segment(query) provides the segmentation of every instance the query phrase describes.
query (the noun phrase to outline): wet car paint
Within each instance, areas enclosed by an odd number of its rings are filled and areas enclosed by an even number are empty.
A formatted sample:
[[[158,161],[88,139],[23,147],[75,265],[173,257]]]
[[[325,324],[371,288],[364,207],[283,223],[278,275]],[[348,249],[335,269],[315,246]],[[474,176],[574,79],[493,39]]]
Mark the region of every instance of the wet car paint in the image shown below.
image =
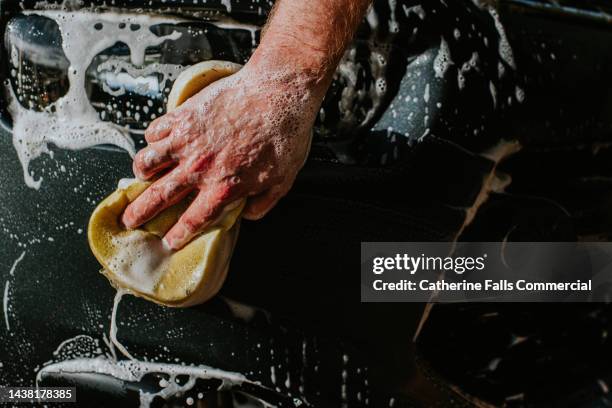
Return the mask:
[[[359,131],[334,141],[326,140],[324,132],[292,193],[262,223],[245,223],[223,295],[270,312],[272,323],[262,311],[250,323],[236,317],[222,299],[188,310],[169,310],[129,297],[123,298],[118,315],[120,341],[136,356],[207,365],[242,372],[285,395],[299,395],[302,384],[306,400],[317,407],[342,403],[342,370],[348,369],[349,406],[365,405],[366,394],[370,403],[388,404],[393,395],[384,388],[414,381],[413,348],[408,346],[421,316],[422,307],[395,305],[361,305],[357,308],[357,281],[350,279],[361,240],[454,240],[463,227],[466,209],[471,207],[481,190],[483,178],[494,170],[494,163],[479,154],[505,136],[539,140],[558,147],[554,132],[526,126],[516,130],[531,110],[516,103],[503,109],[493,107],[487,75],[474,72],[476,85],[465,94],[457,90],[457,67],[451,67],[441,87],[431,89],[431,106],[442,103],[442,113],[433,108],[427,119],[435,131],[418,143],[403,133],[410,130],[418,139],[428,127],[422,110],[412,124],[393,123],[401,132],[389,128],[388,118],[381,120],[372,132]],[[130,156],[117,150],[96,148],[77,152],[55,150],[53,160],[45,157],[33,164],[46,179],[39,192],[25,187],[9,134],[2,134],[2,223],[6,254],[0,262],[8,283],[9,331],[4,332],[6,346],[1,358],[3,383],[31,384],[37,367],[50,360],[94,353],[96,348],[52,355],[60,343],[83,333],[97,339],[103,353],[107,352],[101,336],[107,333],[114,291],[97,271],[99,267],[89,252],[84,235],[86,222],[96,203],[115,187],[116,180],[130,174]],[[570,94],[542,100],[559,80],[543,66],[530,67],[528,78],[517,77],[499,87],[511,95],[526,83],[526,106],[549,106],[549,114],[557,113]],[[429,65],[439,52],[439,33],[427,33],[412,51],[423,65],[409,59],[405,75],[424,76],[437,83]],[[520,208],[535,208],[534,200],[518,200],[496,193],[480,211],[505,215]],[[504,216],[496,215],[472,225],[465,236],[475,240],[495,231],[507,232]],[[544,199],[542,229],[549,232],[557,224],[573,226],[565,213]],[[426,328],[441,341],[432,343],[432,352],[444,348],[444,317],[436,326],[437,306]],[[521,43],[520,26],[512,39],[519,67],[527,64],[521,59],[534,53]],[[454,58],[459,67],[471,57],[475,44],[469,41]],[[478,106],[486,106],[486,129],[474,139],[466,136],[483,125]],[[584,117],[551,116],[551,123],[567,120],[590,124]],[[496,31],[489,16],[478,15],[493,39]],[[415,109],[423,109],[424,88],[414,92]],[[578,76],[588,82],[577,91],[586,93],[598,77]],[[573,227],[548,236],[554,238],[573,236]],[[582,129],[582,137],[591,137],[598,125]],[[430,356],[433,366],[440,371],[443,363]],[[482,59],[496,70],[498,60]],[[24,256],[10,275],[11,266],[25,252]],[[449,373],[451,383],[464,381]],[[532,213],[524,218],[528,232]],[[466,101],[482,101],[471,109]],[[453,315],[461,329],[461,313]],[[450,124],[457,125],[452,132],[444,133]],[[516,171],[525,171],[517,158]],[[453,111],[454,106],[466,107],[466,111]],[[610,132],[602,131],[599,139],[605,139]],[[347,367],[343,367],[345,354],[349,356]],[[535,188],[523,183],[517,187]]]

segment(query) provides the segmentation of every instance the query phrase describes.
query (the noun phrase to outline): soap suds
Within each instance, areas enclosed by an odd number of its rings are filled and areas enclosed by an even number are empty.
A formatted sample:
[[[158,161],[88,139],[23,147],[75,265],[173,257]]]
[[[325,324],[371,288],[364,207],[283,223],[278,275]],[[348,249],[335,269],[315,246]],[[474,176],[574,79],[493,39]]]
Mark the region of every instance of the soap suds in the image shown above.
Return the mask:
[[[10,332],[9,311],[9,292],[10,280],[14,275],[17,266],[23,259],[25,257],[26,251],[23,251],[19,257],[15,260],[9,272],[9,277],[6,282],[4,291],[3,302],[3,308],[7,332]]]
[[[488,7],[488,11],[492,18],[499,36],[499,42],[498,51],[501,58],[514,70],[516,69],[514,57],[512,49],[506,35],[503,25],[500,20],[497,12],[493,7]]]
[[[7,280],[5,285],[3,301],[3,307],[6,326],[7,333],[8,332],[10,332],[10,326],[8,312],[9,314],[8,306],[9,286],[9,281]]]
[[[132,64],[124,60],[118,58],[112,57],[98,65],[97,71],[101,73],[99,77],[102,82],[103,89],[108,93],[112,95],[116,94],[121,95],[128,91],[144,96],[152,97],[162,92],[166,87],[169,80],[172,81],[186,68],[181,65],[175,64],[170,64],[152,63],[142,68],[136,67]],[[161,75],[161,81],[154,76]],[[114,92],[111,88],[115,88]]]
[[[354,43],[346,50],[334,74],[334,80],[341,88],[338,103],[333,109],[337,108],[340,121],[331,125],[337,129],[346,128],[367,128],[380,111],[386,107],[385,101],[392,89],[387,82],[389,68],[388,63],[391,57],[391,49],[384,44],[396,34],[393,30],[399,31],[399,21],[396,14],[397,1],[389,1],[391,12],[388,30],[380,21],[380,17],[374,7],[370,7],[366,20],[370,28],[369,40],[367,44],[366,55],[361,55],[361,46]],[[335,153],[341,161],[351,160],[347,154],[339,148]],[[326,115],[319,115],[320,119],[324,122]],[[368,76],[367,80],[363,80],[364,75]]]
[[[390,17],[389,20],[389,28],[388,28],[390,33],[398,33],[399,31],[399,24],[396,18],[396,14],[397,0],[389,0]]]
[[[466,80],[465,74],[473,69],[478,70],[479,56],[477,52],[473,52],[470,60],[465,62],[457,72],[457,78],[458,86],[460,90],[464,89]]]
[[[421,20],[423,20],[427,17],[425,11],[421,5],[417,5],[409,7],[405,4],[402,4],[406,16],[409,16],[410,13],[416,13]]]
[[[168,265],[171,259],[172,251],[164,246],[162,241],[156,236],[145,231],[136,229],[128,233],[112,235],[111,242],[115,252],[109,262],[108,267],[116,277],[121,279],[123,286],[136,288],[144,294],[153,295],[160,280],[168,269]]]
[[[126,189],[131,185],[139,181],[138,179],[134,178],[123,178],[119,180],[117,188],[120,189]]]
[[[17,100],[11,87],[7,84],[8,109],[13,119],[13,143],[23,168],[25,184],[32,188],[39,189],[43,178],[34,179],[29,170],[29,163],[44,153],[50,153],[49,145],[53,144],[59,148],[77,150],[103,144],[112,144],[128,151],[132,156],[135,152],[134,143],[127,130],[114,124],[102,121],[88,99],[85,87],[87,69],[97,55],[118,42],[125,43],[130,50],[131,63],[135,66],[143,66],[145,62],[145,52],[148,47],[157,46],[165,41],[178,39],[182,34],[177,31],[165,36],[157,36],[149,29],[154,25],[177,22],[173,20],[136,14],[96,13],[85,11],[71,12],[47,10],[32,12],[23,12],[50,18],[58,24],[61,34],[63,51],[70,64],[67,74],[70,84],[66,94],[40,112],[24,108]],[[169,74],[168,67],[163,67],[165,72],[165,79]],[[13,64],[18,68],[19,62],[13,57]],[[144,67],[142,73],[155,68]],[[16,45],[12,45],[12,52],[17,53]],[[138,29],[126,29],[127,24]]]
[[[99,340],[84,334],[80,334],[61,342],[52,354],[53,358],[42,365],[45,366],[55,362],[78,358],[93,358],[101,356],[104,353],[100,347]]]
[[[188,391],[194,386],[197,379],[216,379],[222,382],[217,390],[223,390],[246,383],[255,384],[240,373],[226,371],[202,365],[196,366],[184,366],[176,364],[157,363],[129,360],[113,361],[104,357],[75,359],[46,365],[37,374],[36,381],[38,385],[45,375],[69,373],[80,373],[103,374],[128,382],[140,382],[145,375],[153,373],[160,374],[167,374],[170,380],[160,383],[161,390],[155,393],[147,393],[140,390],[140,407],[149,407],[155,397],[166,399]],[[185,376],[189,379],[182,385],[175,380],[180,376]]]
[[[373,6],[370,6],[370,7],[366,16],[366,20],[371,29],[374,31],[378,28],[379,23],[378,18],[378,16]]]
[[[489,88],[492,99],[493,104],[493,108],[496,109],[497,105],[497,90],[493,82],[491,80],[489,83]]]
[[[115,356],[114,347],[115,347],[126,357],[131,360],[135,360],[134,358],[121,343],[117,340],[117,321],[116,317],[118,309],[119,304],[123,296],[126,292],[118,289],[114,298],[113,307],[111,316],[111,320],[110,331],[109,335],[111,342],[111,351]]]
[[[438,78],[443,78],[450,65],[454,64],[452,62],[448,43],[442,36],[438,53],[433,62],[433,68],[435,72],[435,76]]]
[[[523,89],[518,86],[516,86],[515,91],[515,96],[518,102],[521,103],[524,101],[525,97],[525,93]]]
[[[228,13],[231,13],[232,9],[231,0],[221,0],[221,2],[226,8]]]
[[[347,394],[347,380],[348,376],[347,365],[349,358],[345,353],[342,357],[342,361],[341,384],[341,388],[340,392],[341,398],[341,407],[348,407]]]
[[[144,408],[149,407],[156,397],[167,399],[180,396],[194,387],[198,379],[213,379],[222,380],[218,390],[224,390],[246,383],[260,386],[249,380],[242,374],[209,367],[204,365],[190,366],[175,364],[146,362],[134,359],[130,354],[117,340],[117,310],[121,299],[125,292],[119,290],[114,299],[110,333],[111,342],[106,342],[112,356],[104,355],[99,346],[99,341],[87,335],[78,335],[62,342],[53,353],[53,359],[43,364],[43,368],[37,371],[36,382],[37,386],[46,374],[79,373],[89,373],[104,374],[128,382],[140,382],[146,374],[167,374],[169,378],[158,383],[161,389],[154,393],[140,392],[140,406]],[[129,359],[127,360],[117,360],[115,351],[115,347]],[[187,377],[187,381],[181,384],[176,380],[180,377]]]

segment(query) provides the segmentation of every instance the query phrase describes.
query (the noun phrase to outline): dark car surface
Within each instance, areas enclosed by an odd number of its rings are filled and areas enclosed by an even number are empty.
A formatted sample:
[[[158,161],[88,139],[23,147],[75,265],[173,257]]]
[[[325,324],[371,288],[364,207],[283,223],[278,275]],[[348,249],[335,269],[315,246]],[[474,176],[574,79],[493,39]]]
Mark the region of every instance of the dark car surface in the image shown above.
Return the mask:
[[[132,176],[131,158],[125,149],[106,144],[75,150],[48,143],[49,152],[27,162],[15,152],[28,152],[10,132],[15,124],[5,91],[1,99],[0,162],[0,282],[3,293],[4,322],[0,328],[0,385],[76,385],[79,406],[192,405],[211,407],[246,406],[370,406],[375,407],[471,405],[484,401],[497,405],[605,406],[609,403],[601,383],[612,373],[602,361],[612,350],[607,339],[610,311],[606,305],[568,305],[560,307],[484,305],[360,304],[357,272],[360,241],[495,241],[504,238],[527,241],[605,240],[610,238],[612,107],[612,24],[605,5],[509,1],[492,2],[407,0],[374,2],[377,24],[365,21],[340,65],[316,123],[312,152],[291,193],[262,221],[243,223],[227,280],[219,296],[204,305],[186,309],[166,308],[128,295],[120,297],[103,276],[87,242],[87,222],[96,204],[116,188],[119,179]],[[121,127],[137,149],[144,146],[142,132],[153,118],[162,115],[170,85],[181,68],[209,58],[245,63],[260,39],[260,29],[273,5],[268,1],[151,2],[16,2],[0,0],[3,40],[0,75],[23,109],[41,113],[68,93],[73,64],[63,50],[62,29],[49,10],[76,15],[154,15],[164,20],[149,29],[158,38],[180,31],[181,37],[146,48],[143,66],[133,64],[128,41],[113,41],[92,59],[83,76],[85,93],[100,122]],[[41,180],[39,189],[26,185],[24,173]],[[166,67],[164,72],[142,69],[156,64]],[[548,386],[552,378],[566,387],[560,390]],[[512,344],[512,336],[527,339]]]

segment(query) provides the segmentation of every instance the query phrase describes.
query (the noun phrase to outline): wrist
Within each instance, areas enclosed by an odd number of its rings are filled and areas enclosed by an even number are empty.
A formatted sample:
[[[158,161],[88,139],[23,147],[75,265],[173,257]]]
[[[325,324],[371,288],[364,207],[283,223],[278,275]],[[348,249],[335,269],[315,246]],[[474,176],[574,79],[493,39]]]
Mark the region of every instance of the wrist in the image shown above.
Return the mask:
[[[309,44],[303,40],[296,38],[289,34],[268,31],[259,47],[255,51],[247,65],[265,76],[279,74],[292,76],[315,94],[320,94],[322,98],[330,84],[335,68],[335,62],[329,60],[329,56],[324,50],[316,48],[313,44]]]

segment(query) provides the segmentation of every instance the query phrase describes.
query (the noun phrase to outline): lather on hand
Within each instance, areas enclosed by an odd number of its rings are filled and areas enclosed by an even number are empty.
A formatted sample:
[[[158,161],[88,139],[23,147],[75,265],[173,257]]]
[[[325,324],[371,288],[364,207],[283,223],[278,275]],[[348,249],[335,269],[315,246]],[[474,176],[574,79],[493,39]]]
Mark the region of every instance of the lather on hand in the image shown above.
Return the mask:
[[[196,190],[197,195],[188,209],[163,238],[171,249],[180,249],[218,217],[226,206],[242,198],[249,198],[242,216],[253,220],[261,218],[289,191],[308,153],[313,123],[338,62],[368,7],[369,0],[280,0],[275,7],[260,45],[243,69],[233,76],[219,80],[197,94],[177,109],[154,121],[144,135],[149,145],[136,154],[133,165],[135,176],[146,180],[166,172],[125,210],[122,221],[128,228],[135,228]]]

